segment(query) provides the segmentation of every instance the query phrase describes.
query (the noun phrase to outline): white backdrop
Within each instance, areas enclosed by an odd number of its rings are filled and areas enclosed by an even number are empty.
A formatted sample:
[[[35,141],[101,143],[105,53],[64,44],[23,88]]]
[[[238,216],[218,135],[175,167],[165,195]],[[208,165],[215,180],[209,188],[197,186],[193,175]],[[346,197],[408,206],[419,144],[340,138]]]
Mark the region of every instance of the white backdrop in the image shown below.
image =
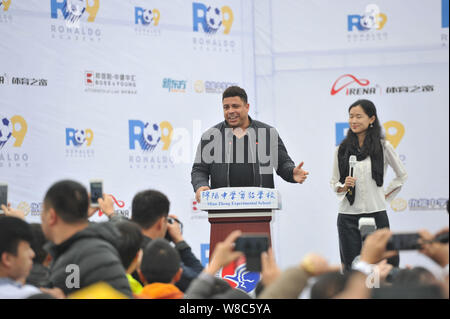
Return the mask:
[[[11,133],[10,137],[0,137],[0,181],[9,183],[9,202],[26,211],[28,222],[39,222],[43,196],[50,185],[63,178],[73,178],[88,186],[89,179],[103,179],[106,192],[115,196],[117,210],[127,216],[131,216],[131,202],[135,192],[154,187],[167,194],[171,201],[171,213],[178,215],[185,224],[185,237],[204,263],[208,254],[209,228],[205,213],[196,209],[190,180],[193,152],[202,132],[222,119],[221,93],[226,85],[237,84],[247,89],[252,116],[277,127],[294,162],[304,161],[310,176],[304,185],[288,184],[277,177],[276,186],[283,195],[283,210],[278,213],[273,224],[273,242],[278,262],[282,268],[298,263],[307,252],[317,251],[334,263],[340,262],[336,229],[337,201],[329,185],[334,147],[345,130],[348,105],[360,98],[372,99],[377,107],[381,122],[386,124],[388,136],[395,144],[409,174],[409,179],[397,199],[388,209],[392,230],[413,231],[422,228],[435,231],[449,224],[444,202],[448,199],[449,161],[448,136],[448,0],[378,1],[368,8],[370,3],[356,0],[338,1],[259,0],[193,1],[123,1],[87,0],[85,12],[70,15],[65,0],[32,1],[2,0],[0,7],[0,109],[2,132]],[[147,122],[147,133],[156,123],[159,130],[153,134],[162,138],[153,149],[143,151],[139,139]],[[401,255],[401,264],[421,264],[436,269],[432,263],[415,252]],[[209,5],[208,17],[217,19],[207,25],[204,16]],[[221,23],[216,32],[205,32]],[[371,15],[379,24],[369,25]],[[104,220],[105,216],[96,215],[93,220]],[[369,28],[363,31],[360,20]],[[214,8],[222,12],[214,17]],[[68,22],[79,17],[73,26]],[[365,12],[374,8],[372,15]]]

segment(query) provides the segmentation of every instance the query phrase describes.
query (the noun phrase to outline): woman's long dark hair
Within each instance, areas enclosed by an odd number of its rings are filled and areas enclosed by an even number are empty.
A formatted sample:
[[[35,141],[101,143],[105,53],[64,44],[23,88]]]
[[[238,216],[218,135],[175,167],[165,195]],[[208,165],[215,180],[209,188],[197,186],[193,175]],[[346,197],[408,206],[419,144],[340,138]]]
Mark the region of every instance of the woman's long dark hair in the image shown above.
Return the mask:
[[[370,156],[372,163],[372,176],[378,186],[382,186],[383,182],[384,168],[382,141],[384,138],[374,103],[369,100],[362,99],[356,101],[349,107],[348,112],[354,107],[361,106],[364,111],[369,118],[375,115],[375,120],[367,130],[363,145],[360,149],[357,135],[349,128],[346,138],[341,142],[338,155],[339,159],[339,166],[341,174],[341,184],[344,181],[348,171],[348,160],[350,155],[356,155],[359,162],[369,156]]]

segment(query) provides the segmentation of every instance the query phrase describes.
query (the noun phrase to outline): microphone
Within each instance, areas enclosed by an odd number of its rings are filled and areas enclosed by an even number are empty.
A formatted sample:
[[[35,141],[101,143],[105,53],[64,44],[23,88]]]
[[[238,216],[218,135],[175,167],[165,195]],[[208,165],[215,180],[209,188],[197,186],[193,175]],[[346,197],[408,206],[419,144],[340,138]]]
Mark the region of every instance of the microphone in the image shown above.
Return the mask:
[[[349,158],[349,176],[353,177],[354,173],[354,170],[356,166],[357,161],[357,157],[355,155],[351,155]],[[353,193],[354,187],[350,187],[349,190],[349,194],[352,195]]]
[[[363,217],[359,219],[358,226],[361,236],[363,242],[365,239],[365,238],[377,229],[375,221],[375,218]]]

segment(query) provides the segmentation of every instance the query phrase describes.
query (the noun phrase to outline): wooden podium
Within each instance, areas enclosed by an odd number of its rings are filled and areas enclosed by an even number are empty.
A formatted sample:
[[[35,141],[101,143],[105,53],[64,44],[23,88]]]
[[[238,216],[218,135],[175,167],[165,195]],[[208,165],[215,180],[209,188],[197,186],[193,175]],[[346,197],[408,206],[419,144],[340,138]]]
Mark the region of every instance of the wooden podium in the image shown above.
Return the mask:
[[[277,190],[268,188],[250,187],[238,187],[236,188],[222,188],[205,191],[201,193],[201,200],[198,207],[202,210],[208,211],[208,219],[211,225],[210,234],[210,242],[209,257],[211,258],[212,254],[217,243],[223,241],[233,230],[240,230],[244,233],[263,233],[269,235],[269,246],[271,243],[271,223],[274,210],[281,209],[281,199]]]

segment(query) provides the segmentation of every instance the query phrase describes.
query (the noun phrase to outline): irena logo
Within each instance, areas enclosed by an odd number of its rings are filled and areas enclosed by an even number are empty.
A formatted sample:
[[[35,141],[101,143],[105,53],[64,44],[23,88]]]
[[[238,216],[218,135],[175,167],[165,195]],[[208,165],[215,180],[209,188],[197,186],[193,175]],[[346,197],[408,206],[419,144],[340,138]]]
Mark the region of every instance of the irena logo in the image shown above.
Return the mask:
[[[223,28],[223,34],[229,34],[234,20],[233,12],[229,6],[224,6],[220,8],[206,5],[202,3],[193,2],[193,32],[199,32],[199,25],[201,26],[204,32],[212,34],[216,33]]]
[[[125,202],[121,200],[117,200],[112,194],[108,194],[108,196],[109,196],[113,199],[114,203],[117,207],[121,209],[125,207]],[[101,217],[104,213],[101,209],[98,212],[98,216]],[[129,214],[125,214],[127,215]],[[130,216],[126,216],[128,217]]]
[[[359,79],[354,76],[355,75],[349,74],[345,74],[341,76],[334,82],[334,83],[331,89],[331,95],[335,95],[341,91],[343,89],[354,83],[356,83],[361,86],[364,87],[368,86],[370,83],[370,81],[366,79]],[[348,96],[350,92],[351,93],[347,87],[346,93]]]

